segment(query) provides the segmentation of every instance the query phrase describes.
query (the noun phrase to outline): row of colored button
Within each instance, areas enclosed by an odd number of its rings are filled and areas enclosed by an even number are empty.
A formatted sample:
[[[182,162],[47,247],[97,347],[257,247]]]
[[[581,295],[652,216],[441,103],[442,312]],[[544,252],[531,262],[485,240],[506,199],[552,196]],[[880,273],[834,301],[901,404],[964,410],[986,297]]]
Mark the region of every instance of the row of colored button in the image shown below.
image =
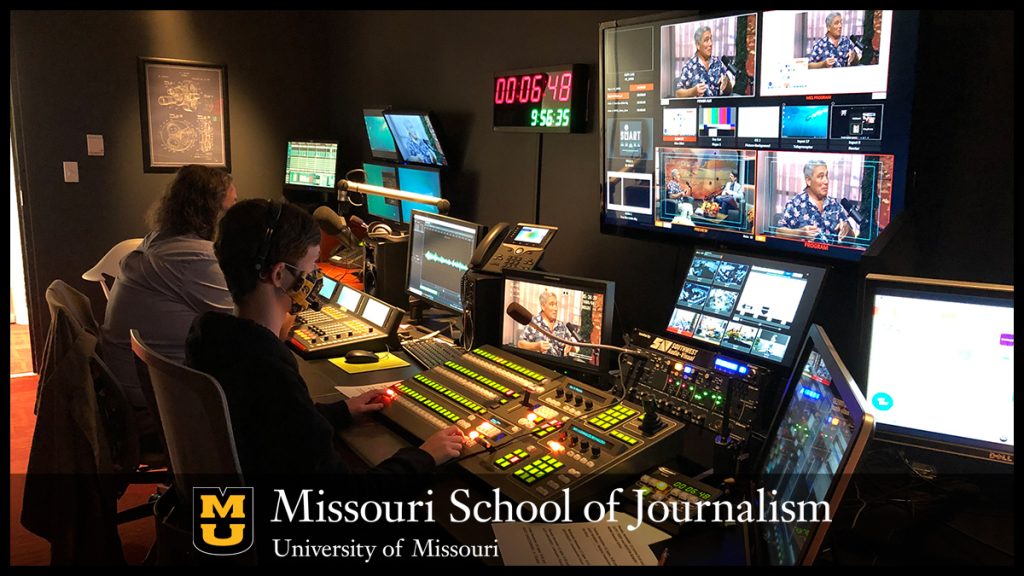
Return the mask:
[[[395,385],[395,389],[425,406],[449,421],[454,423],[459,421],[460,417],[443,406],[404,384],[400,384]]]
[[[562,462],[550,455],[546,455],[541,458],[530,463],[514,472],[514,476],[525,484],[530,485],[546,476],[556,470],[565,466]]]
[[[608,409],[596,416],[587,421],[604,430],[606,430],[632,416],[638,412],[621,404]]]
[[[507,396],[517,399],[520,395],[507,387],[485,376],[479,374],[461,365],[449,360],[444,363],[444,366],[461,373],[468,377],[489,387]]]
[[[610,437],[611,436],[622,441],[631,446],[636,444],[638,441],[637,439],[621,432],[622,431],[617,430],[613,430],[609,432]]]
[[[530,378],[538,382],[542,382],[548,378],[534,371],[503,358],[481,349],[477,348],[471,351],[476,354]]]
[[[528,455],[526,451],[522,449],[517,449],[497,459],[494,464],[501,469],[506,469],[512,465],[527,457]]]
[[[487,412],[481,405],[442,385],[421,374],[416,374],[414,379],[424,384],[448,398],[456,402],[466,408],[477,413],[483,414]]]
[[[561,427],[562,423],[558,421],[551,421],[544,427],[533,431],[532,434],[538,438],[542,438],[549,434],[553,433]]]

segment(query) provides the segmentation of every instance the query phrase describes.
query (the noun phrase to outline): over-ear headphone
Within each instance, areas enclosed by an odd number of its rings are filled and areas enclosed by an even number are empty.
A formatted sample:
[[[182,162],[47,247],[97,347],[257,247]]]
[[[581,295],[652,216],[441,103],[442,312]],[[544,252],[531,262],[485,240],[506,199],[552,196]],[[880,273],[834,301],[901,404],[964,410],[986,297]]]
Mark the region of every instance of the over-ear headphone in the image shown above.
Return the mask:
[[[393,242],[402,240],[407,236],[404,234],[395,234],[388,224],[381,222],[376,222],[371,224],[370,225],[367,234],[369,237],[379,239],[385,239]]]
[[[269,200],[268,223],[265,233],[257,253],[257,258],[255,267],[258,277],[262,277],[266,272],[267,265],[266,260],[269,255],[271,247],[271,241],[282,211],[283,205],[272,200]]]

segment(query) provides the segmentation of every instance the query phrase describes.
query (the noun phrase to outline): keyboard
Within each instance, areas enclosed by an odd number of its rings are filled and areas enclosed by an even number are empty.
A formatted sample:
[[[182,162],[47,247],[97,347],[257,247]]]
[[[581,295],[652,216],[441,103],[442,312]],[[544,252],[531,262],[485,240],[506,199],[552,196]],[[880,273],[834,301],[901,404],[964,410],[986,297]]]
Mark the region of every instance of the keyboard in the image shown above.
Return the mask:
[[[457,360],[467,351],[460,347],[436,338],[430,338],[425,340],[405,342],[401,343],[405,351],[427,369],[443,364],[449,360]]]

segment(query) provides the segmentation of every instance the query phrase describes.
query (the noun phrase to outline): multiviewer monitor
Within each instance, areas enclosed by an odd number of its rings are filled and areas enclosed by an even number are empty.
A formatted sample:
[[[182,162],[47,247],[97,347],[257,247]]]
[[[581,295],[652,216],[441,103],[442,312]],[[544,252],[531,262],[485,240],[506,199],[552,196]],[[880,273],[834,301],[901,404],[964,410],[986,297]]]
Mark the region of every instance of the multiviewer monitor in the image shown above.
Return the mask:
[[[612,312],[614,304],[614,282],[536,272],[505,270],[503,305],[501,309],[502,327],[501,343],[504,348],[550,366],[595,373],[609,366],[608,353],[592,348],[564,344],[549,338],[532,326],[522,326],[504,312],[514,301],[533,313],[533,321],[555,335],[574,342],[601,344],[610,344],[612,330]]]
[[[601,33],[600,99],[602,232],[668,239],[685,236],[856,261],[905,205],[918,14],[902,10],[830,10],[756,11],[686,17],[659,15],[603,23]]]
[[[887,441],[1012,465],[1014,449],[1014,286],[972,283],[871,274],[866,277],[864,298],[865,310],[862,340],[866,353],[866,395],[879,424],[878,438]]]
[[[401,201],[370,194],[366,194],[365,199],[367,211],[369,215],[394,222],[401,222],[401,215],[402,205]],[[366,175],[366,183],[373,185],[394,189],[398,189],[397,170],[394,166],[384,165],[367,162],[363,164],[363,169]]]
[[[291,141],[287,143],[286,163],[284,183],[287,187],[317,190],[333,190],[335,186],[338,157],[338,141],[308,140],[304,141]]]
[[[752,543],[752,563],[778,565],[809,565],[813,563],[830,523],[821,521],[823,511],[818,503],[828,503],[830,515],[834,517],[846,488],[873,430],[874,421],[857,386],[823,330],[818,325],[812,325],[761,454],[757,469],[754,494],[755,501],[763,497],[763,507],[784,510],[802,502],[813,503],[818,519],[814,521],[807,507],[797,508],[801,514],[791,521],[760,522],[751,525],[758,532]]]
[[[399,166],[397,170],[398,184],[401,190],[439,198],[441,197],[441,186],[440,171],[435,168],[429,168],[406,166]],[[411,214],[413,210],[436,213],[438,212],[437,207],[421,203],[402,201],[402,221],[408,224],[411,220]]]
[[[481,228],[478,224],[441,215],[417,211],[412,212],[410,222],[410,244],[407,274],[407,288],[408,292],[438,307],[461,313],[463,309],[461,286],[462,277],[468,269],[468,264],[479,239]]]
[[[670,332],[787,366],[791,364],[818,296],[825,272],[822,268],[718,251],[696,250],[687,272],[666,330]]]
[[[371,155],[374,159],[387,160],[397,160],[398,158],[395,142],[381,109],[363,109],[364,124],[366,128]]]
[[[443,152],[434,127],[428,114],[421,112],[399,112],[385,111],[384,115],[401,155],[402,160],[406,162],[442,167],[447,165],[447,161]]]

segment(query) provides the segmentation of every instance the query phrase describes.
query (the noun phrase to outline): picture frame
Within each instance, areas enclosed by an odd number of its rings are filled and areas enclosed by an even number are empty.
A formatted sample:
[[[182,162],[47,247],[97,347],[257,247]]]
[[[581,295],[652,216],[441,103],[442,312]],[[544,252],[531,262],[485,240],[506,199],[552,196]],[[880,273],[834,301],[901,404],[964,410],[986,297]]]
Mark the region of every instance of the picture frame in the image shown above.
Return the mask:
[[[144,173],[174,172],[184,165],[197,164],[231,170],[229,131],[227,66],[222,64],[162,58],[138,57],[140,112],[142,130]]]

